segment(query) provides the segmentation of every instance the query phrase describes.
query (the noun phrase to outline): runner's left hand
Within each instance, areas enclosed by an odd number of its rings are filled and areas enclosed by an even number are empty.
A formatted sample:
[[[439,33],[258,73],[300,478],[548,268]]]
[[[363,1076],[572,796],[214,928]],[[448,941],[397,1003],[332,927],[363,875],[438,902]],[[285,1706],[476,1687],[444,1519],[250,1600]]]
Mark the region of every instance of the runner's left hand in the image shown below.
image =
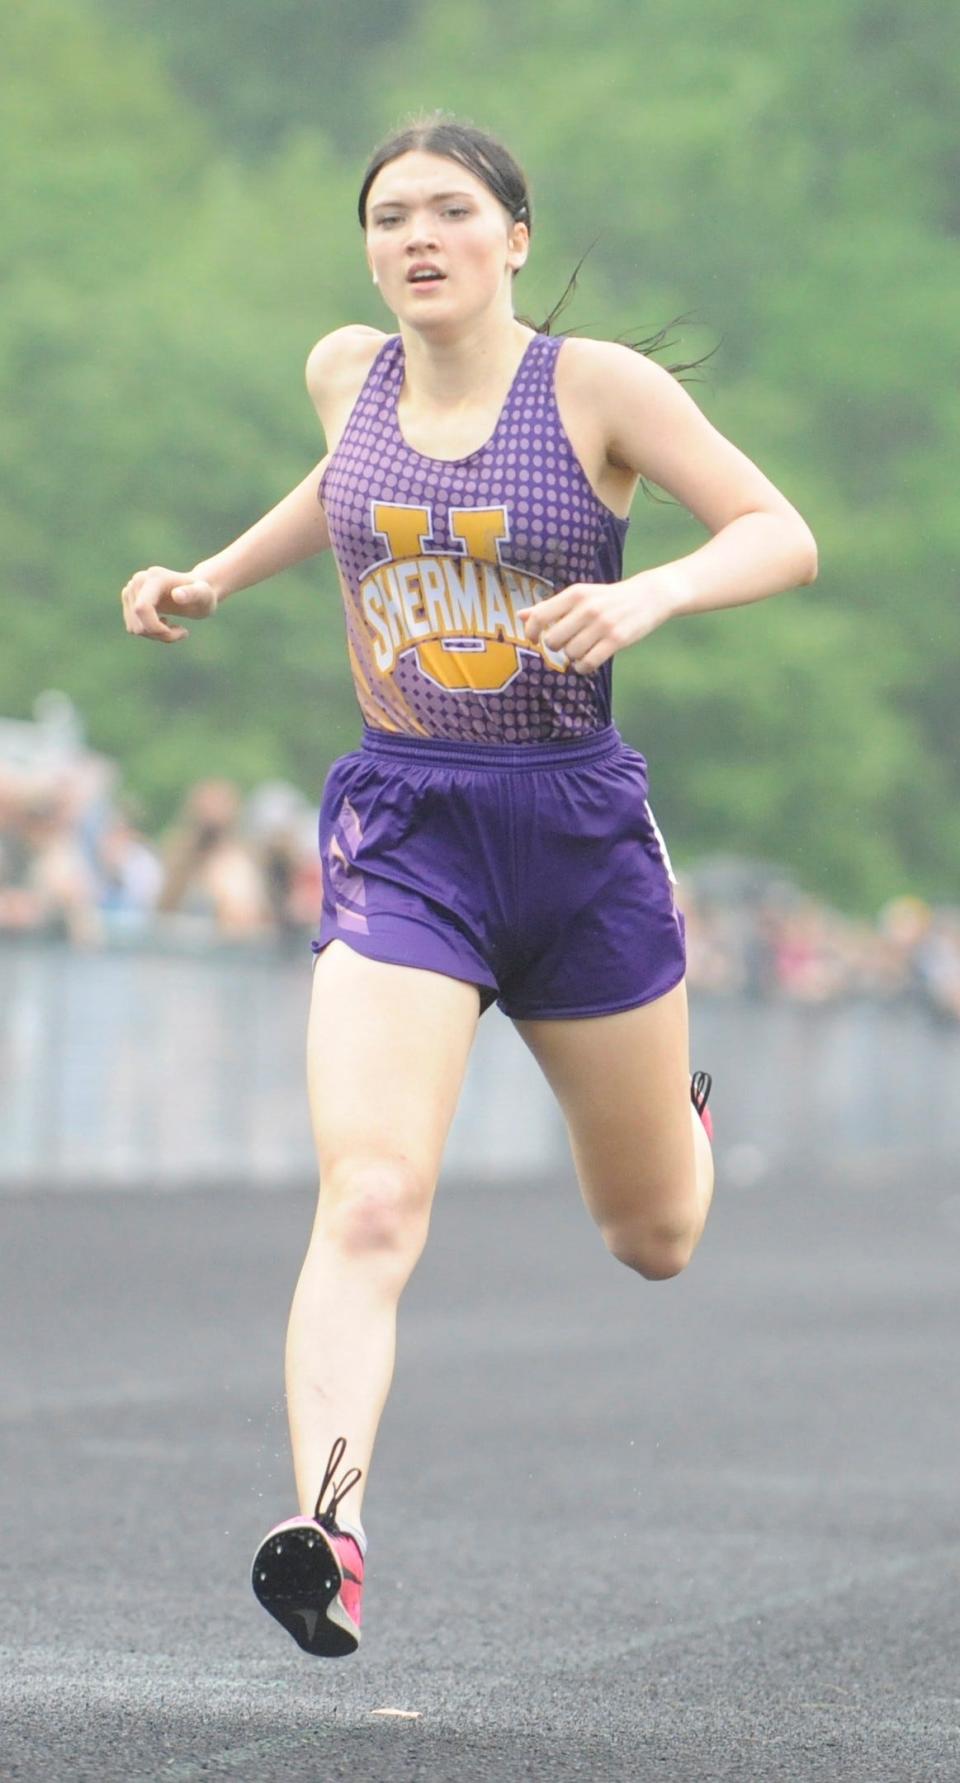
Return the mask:
[[[531,644],[542,640],[553,651],[565,651],[571,667],[578,673],[593,673],[617,651],[645,637],[675,612],[671,579],[655,568],[622,581],[606,584],[573,584],[532,607],[517,609]]]

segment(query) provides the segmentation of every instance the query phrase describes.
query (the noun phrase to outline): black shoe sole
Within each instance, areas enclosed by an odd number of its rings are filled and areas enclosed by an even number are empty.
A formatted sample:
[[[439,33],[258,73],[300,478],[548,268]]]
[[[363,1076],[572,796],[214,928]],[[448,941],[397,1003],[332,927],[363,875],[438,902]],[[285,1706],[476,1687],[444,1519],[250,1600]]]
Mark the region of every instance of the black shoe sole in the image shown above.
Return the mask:
[[[355,1652],[360,1642],[360,1632],[338,1598],[343,1576],[335,1553],[319,1527],[313,1528],[293,1528],[267,1538],[256,1554],[252,1570],[252,1587],[261,1604],[274,1616],[306,1652],[314,1656],[341,1657]]]

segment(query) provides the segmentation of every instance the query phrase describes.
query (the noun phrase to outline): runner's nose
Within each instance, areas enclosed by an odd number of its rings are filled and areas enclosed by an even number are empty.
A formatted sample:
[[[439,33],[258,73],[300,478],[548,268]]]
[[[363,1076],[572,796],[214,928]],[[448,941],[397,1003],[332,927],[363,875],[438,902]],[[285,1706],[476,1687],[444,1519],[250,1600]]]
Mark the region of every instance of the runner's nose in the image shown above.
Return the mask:
[[[431,219],[414,219],[410,226],[410,232],[406,244],[406,252],[408,259],[414,259],[437,251],[439,245],[436,228]]]

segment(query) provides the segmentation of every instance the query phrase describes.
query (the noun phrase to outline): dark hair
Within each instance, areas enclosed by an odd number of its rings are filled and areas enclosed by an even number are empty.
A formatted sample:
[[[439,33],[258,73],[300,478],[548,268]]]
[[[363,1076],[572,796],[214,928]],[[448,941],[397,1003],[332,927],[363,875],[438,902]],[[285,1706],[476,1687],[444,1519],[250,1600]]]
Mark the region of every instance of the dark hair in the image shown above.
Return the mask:
[[[366,230],[366,204],[370,187],[381,168],[405,153],[418,150],[434,153],[455,160],[484,183],[507,211],[513,222],[522,221],[532,230],[532,213],[527,179],[516,160],[498,139],[470,124],[439,111],[415,118],[385,139],[374,152],[365,173],[358,201],[360,226]]]
[[[365,172],[357,204],[360,226],[366,231],[367,198],[374,179],[384,166],[408,152],[419,150],[434,153],[456,161],[488,187],[514,222],[523,221],[532,234],[532,206],[527,177],[514,157],[498,138],[466,121],[439,110],[414,117],[382,141],[373,152]],[[559,300],[540,324],[522,315],[519,320],[539,333],[550,334],[558,317],[565,310],[576,289],[579,272],[595,241],[580,258]],[[680,316],[654,334],[635,339],[623,335],[616,337],[618,343],[651,358],[664,344],[668,328],[689,318]],[[678,375],[686,371],[695,371],[712,353],[692,362],[682,362],[664,367],[682,383],[687,381]],[[562,335],[576,333],[575,328],[559,330]]]

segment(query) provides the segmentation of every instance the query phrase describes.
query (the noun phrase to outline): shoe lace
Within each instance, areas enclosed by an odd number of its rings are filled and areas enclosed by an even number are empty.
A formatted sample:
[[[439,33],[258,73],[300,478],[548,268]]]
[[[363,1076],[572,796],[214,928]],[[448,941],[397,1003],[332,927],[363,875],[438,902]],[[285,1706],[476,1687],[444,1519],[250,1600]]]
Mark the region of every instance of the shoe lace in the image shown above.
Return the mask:
[[[698,1115],[702,1112],[707,1103],[712,1085],[712,1078],[710,1074],[704,1071],[694,1072],[691,1082],[691,1099]]]
[[[338,1532],[336,1517],[340,1502],[362,1477],[362,1471],[358,1466],[349,1470],[334,1484],[334,1475],[344,1456],[346,1447],[346,1438],[340,1435],[333,1444],[315,1506],[314,1519],[330,1533]],[[330,1498],[326,1508],[322,1510],[321,1505],[329,1488]]]

